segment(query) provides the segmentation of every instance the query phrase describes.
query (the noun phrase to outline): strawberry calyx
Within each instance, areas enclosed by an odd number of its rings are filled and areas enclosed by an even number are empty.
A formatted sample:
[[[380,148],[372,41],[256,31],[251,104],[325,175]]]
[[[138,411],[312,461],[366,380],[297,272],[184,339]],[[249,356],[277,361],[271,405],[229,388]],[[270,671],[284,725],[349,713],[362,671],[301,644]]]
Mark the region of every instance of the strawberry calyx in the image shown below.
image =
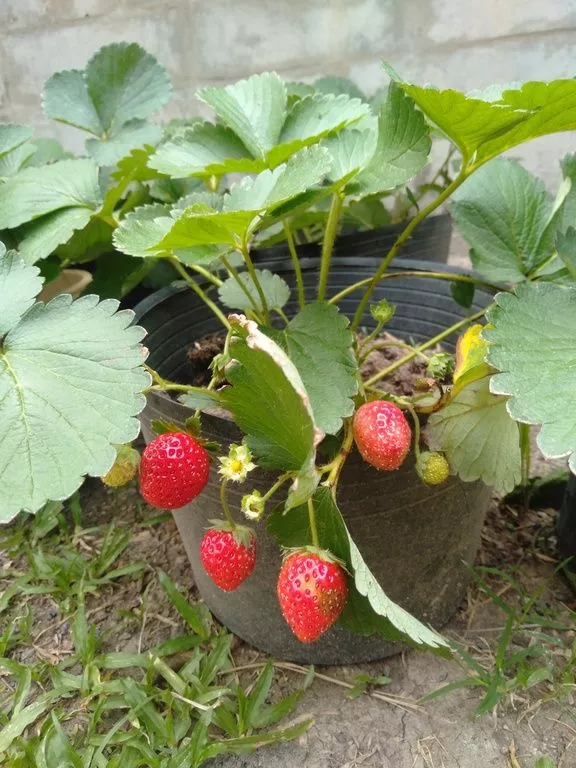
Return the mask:
[[[311,545],[307,545],[302,547],[282,547],[283,560],[287,559],[291,556],[296,553],[304,555],[308,554],[312,554],[317,556],[328,563],[332,563],[338,565],[348,573],[348,570],[345,562],[329,551],[325,549]]]
[[[228,521],[223,519],[208,520],[211,524],[209,530],[213,530],[231,533],[233,536],[236,543],[247,548],[250,546],[255,537],[254,530],[247,526],[236,524],[232,524]]]
[[[199,417],[193,416],[186,420],[184,426],[165,420],[153,420],[150,425],[152,430],[156,436],[168,433],[185,433],[192,437],[208,452],[211,462],[220,450],[220,444],[214,441],[208,440],[202,437],[201,432],[201,425]]]

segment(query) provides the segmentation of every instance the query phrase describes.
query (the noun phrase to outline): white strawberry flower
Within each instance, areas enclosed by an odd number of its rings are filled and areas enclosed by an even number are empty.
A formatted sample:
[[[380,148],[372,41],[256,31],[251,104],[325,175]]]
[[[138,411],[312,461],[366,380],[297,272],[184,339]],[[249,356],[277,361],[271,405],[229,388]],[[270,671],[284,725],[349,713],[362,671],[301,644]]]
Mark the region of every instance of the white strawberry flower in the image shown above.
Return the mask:
[[[247,519],[252,520],[258,520],[264,514],[265,503],[263,500],[259,491],[255,490],[253,492],[244,496],[241,501],[241,509]]]
[[[231,444],[228,456],[222,456],[218,459],[220,463],[219,473],[225,478],[234,482],[244,482],[249,472],[256,468],[256,464],[252,463],[252,455],[248,447],[244,444],[237,445]]]

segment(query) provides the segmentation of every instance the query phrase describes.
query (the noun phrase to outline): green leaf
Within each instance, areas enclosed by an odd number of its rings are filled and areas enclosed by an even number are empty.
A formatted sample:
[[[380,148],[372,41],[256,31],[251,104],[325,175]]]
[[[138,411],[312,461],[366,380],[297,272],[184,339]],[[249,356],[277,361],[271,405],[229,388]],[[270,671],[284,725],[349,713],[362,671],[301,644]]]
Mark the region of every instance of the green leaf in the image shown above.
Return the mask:
[[[422,113],[417,110],[413,100],[404,94],[400,87],[392,83],[378,117],[378,140],[376,149],[369,163],[354,180],[350,188],[354,194],[367,195],[393,189],[406,183],[416,176],[427,164],[431,146],[431,141],[428,127]]]
[[[354,403],[352,399],[358,392],[357,365],[352,349],[353,335],[349,328],[349,321],[334,305],[323,302],[314,302],[305,306],[291,321],[280,337],[288,355],[298,370],[310,399],[315,424],[326,434],[336,434],[342,426],[342,420],[354,413]]]
[[[282,203],[295,198],[320,182],[330,170],[331,163],[329,153],[322,147],[317,146],[304,149],[293,155],[285,165],[281,165],[273,170],[265,170],[254,178],[247,177],[231,188],[230,194],[225,200],[224,207],[228,210],[237,210],[258,212],[269,211]]]
[[[261,164],[252,159],[246,148],[232,130],[220,124],[213,124],[209,122],[201,122],[161,146],[149,161],[149,166],[174,178],[182,178],[190,176],[208,177],[214,175],[222,175],[226,173],[243,171],[250,172],[262,170]]]
[[[284,162],[298,150],[316,143],[322,138],[333,132],[358,121],[370,114],[370,107],[357,99],[350,99],[347,95],[315,94],[302,98],[293,104],[287,116],[278,141],[278,146],[274,147],[267,155],[267,161],[270,167],[274,167],[280,163]]]
[[[42,741],[37,754],[36,759],[42,768],[52,768],[52,766],[61,766],[61,768],[83,768],[83,762],[78,752],[74,749],[53,710],[51,716],[51,723]]]
[[[155,151],[154,147],[148,145],[143,148],[134,149],[117,163],[117,169],[111,173],[111,177],[115,180],[121,182],[128,178],[132,181],[147,181],[165,178],[160,173],[149,167],[148,163]]]
[[[43,280],[39,276],[39,268],[25,265],[17,252],[13,251],[6,252],[4,245],[0,242],[0,338],[14,327],[28,309],[34,304],[35,298],[42,286]]]
[[[162,137],[162,130],[161,126],[139,119],[135,119],[123,125],[109,137],[88,139],[86,143],[86,151],[99,166],[114,166],[134,149],[138,149],[144,145],[156,145]]]
[[[497,306],[488,313],[490,328],[483,332],[489,344],[488,362],[500,372],[491,377],[491,388],[494,393],[510,396],[507,407],[512,418],[525,423],[542,425],[537,441],[540,449],[547,458],[569,456],[571,471],[576,472],[576,412],[569,406],[576,393],[576,378],[573,362],[576,356],[576,290],[548,283],[518,285],[515,294],[498,294],[495,299]]]
[[[31,143],[35,149],[34,153],[27,162],[25,166],[40,166],[50,164],[57,161],[67,159],[72,159],[73,155],[69,152],[66,152],[58,140],[51,138],[40,137],[34,139]]]
[[[55,252],[58,247],[68,242],[78,230],[84,230],[91,222],[92,211],[88,208],[82,207],[71,207],[57,210],[35,219],[23,225],[14,231],[18,244],[18,250],[25,263],[33,264]]]
[[[218,244],[236,247],[238,238],[245,235],[256,217],[254,211],[216,211],[204,205],[198,204],[185,210],[180,217],[173,222],[172,227],[166,235],[155,247],[163,251],[172,251],[178,249],[186,249],[199,245],[211,245]]]
[[[326,487],[319,487],[314,496],[314,506],[320,546],[328,550],[344,562],[352,576],[349,580],[349,599],[341,620],[345,626],[354,625],[354,630],[364,634],[379,633],[388,638],[397,641],[407,641],[414,645],[436,649],[446,649],[448,645],[444,638],[424,625],[388,598],[373,576],[352,539],[330,489]],[[284,513],[282,504],[268,517],[268,528],[282,546],[289,547],[312,545],[312,537],[309,527],[307,504]],[[353,617],[361,616],[360,623]]]
[[[140,46],[134,43],[115,43],[102,48],[90,59],[84,72],[73,70],[57,73],[50,78],[44,87],[44,108],[46,116],[56,120],[85,130],[101,138],[106,134],[113,135],[126,123],[137,118],[147,118],[166,104],[171,94],[170,80],[164,68]]]
[[[454,194],[451,212],[460,231],[472,249],[471,256],[475,269],[491,281],[519,282],[552,254],[552,232],[544,233],[552,210],[552,203],[544,183],[535,177],[514,160],[506,158],[497,158],[472,175]]]
[[[230,352],[234,362],[227,369],[227,378],[232,385],[221,392],[222,405],[231,412],[237,424],[246,434],[249,447],[260,459],[259,464],[264,468],[299,471],[304,465],[308,465],[322,434],[315,427],[308,396],[297,369],[281,348],[271,339],[263,334],[254,323],[241,316],[234,327],[235,331],[230,344]]]
[[[115,445],[129,442],[137,436],[140,427],[135,417],[145,405],[145,397],[139,393],[150,383],[150,376],[140,367],[144,357],[139,343],[144,334],[143,328],[129,327],[131,312],[117,312],[118,303],[110,299],[99,303],[96,296],[87,296],[73,303],[68,295],[55,297],[48,305],[35,304],[4,337],[0,354],[0,416],[5,432],[0,447],[0,520],[5,522],[22,510],[34,513],[47,501],[67,498],[79,487],[85,475],[102,476],[111,468],[116,454]]]
[[[93,217],[84,228],[75,232],[69,240],[58,247],[57,255],[65,265],[94,261],[103,254],[113,252],[112,240],[113,228],[109,223],[98,217]],[[24,229],[30,225],[24,225]]]
[[[547,756],[542,756],[537,759],[535,766],[535,768],[557,768],[557,766],[553,759]]]
[[[325,76],[314,81],[314,89],[322,93],[338,95],[344,94],[351,98],[363,101],[367,101],[365,94],[362,91],[354,82],[346,78],[337,76]]]
[[[179,401],[188,407],[194,409],[213,408],[220,404],[220,398],[218,393],[211,390],[198,387],[194,392],[189,392],[180,396]]]
[[[26,142],[32,137],[32,129],[28,126],[20,124],[5,122],[0,122],[0,158],[12,151]]]
[[[490,394],[489,379],[485,377],[464,387],[449,404],[430,416],[426,432],[431,449],[444,452],[451,467],[465,482],[480,480],[500,491],[511,491],[521,480],[520,444],[518,426],[508,413],[505,398]]]
[[[262,310],[260,295],[250,274],[244,271],[237,276],[244,286],[245,290],[240,287],[236,279],[231,277],[224,281],[218,290],[221,302],[232,309],[253,309]],[[290,297],[290,289],[286,282],[278,275],[272,273],[268,270],[255,270],[261,288],[265,296],[268,307],[272,309],[281,308],[287,303]],[[251,298],[246,295],[247,291]]]
[[[113,237],[114,247],[121,252],[135,257],[142,258],[157,256],[165,251],[158,246],[173,225],[173,220],[170,216],[170,207],[162,204],[149,204],[137,208],[126,215],[114,232]]]
[[[569,227],[565,233],[559,232],[556,241],[556,247],[558,255],[568,270],[572,278],[576,280],[576,229]]]
[[[376,148],[378,133],[375,124],[373,128],[357,128],[353,126],[340,131],[337,135],[328,138],[322,142],[322,146],[328,150],[332,160],[332,164],[328,177],[333,182],[347,181],[361,171],[373,156]]]
[[[61,161],[42,167],[25,169],[0,187],[0,229],[9,229],[54,211],[65,208],[85,208],[92,212],[99,206],[100,192],[98,182],[98,169],[90,160],[82,159]]]
[[[22,168],[26,166],[28,162],[35,152],[35,148],[30,142],[26,142],[13,150],[1,156],[0,157],[0,180],[6,180],[16,175]]]
[[[40,695],[34,702],[20,710],[17,716],[11,718],[9,722],[0,730],[0,754],[5,753],[16,738],[17,738],[31,725],[51,707],[55,699],[61,695],[59,691],[51,691]]]
[[[472,157],[482,145],[494,138],[496,142],[514,127],[528,118],[524,111],[517,111],[511,107],[477,98],[473,98],[455,90],[439,90],[435,88],[399,83],[400,87],[413,99],[422,111],[451,141],[457,145],[466,158]]]
[[[503,90],[501,98],[497,103],[507,109],[513,109],[526,117],[500,136],[496,136],[484,144],[478,154],[478,159],[483,160],[489,159],[520,144],[538,137],[576,129],[576,79],[560,79],[548,82],[531,81],[514,88]]]
[[[213,107],[219,119],[233,131],[255,158],[264,158],[267,152],[278,143],[286,113],[287,98],[285,85],[276,73],[262,73],[224,87],[210,87],[201,89],[197,95],[201,100]]]
[[[450,285],[451,294],[457,304],[467,309],[471,307],[474,299],[475,291],[475,284],[461,281],[453,281]]]
[[[304,504],[312,497],[318,486],[321,479],[321,475],[316,468],[313,457],[312,456],[310,462],[301,469],[290,486],[285,505],[286,511]]]

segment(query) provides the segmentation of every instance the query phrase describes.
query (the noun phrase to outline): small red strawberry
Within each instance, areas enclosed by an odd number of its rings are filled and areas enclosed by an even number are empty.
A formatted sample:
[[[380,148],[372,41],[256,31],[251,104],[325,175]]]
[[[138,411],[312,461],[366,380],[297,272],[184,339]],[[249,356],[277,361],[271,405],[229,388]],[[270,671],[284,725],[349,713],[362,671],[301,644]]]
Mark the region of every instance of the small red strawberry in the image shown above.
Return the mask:
[[[292,553],[283,561],[276,587],[282,613],[298,640],[304,643],[310,643],[316,640],[336,622],[343,610],[348,596],[348,586],[343,568],[329,553],[309,548]]]
[[[150,442],[143,453],[140,466],[140,492],[144,499],[153,506],[166,509],[177,509],[191,502],[204,488],[208,480],[210,466],[208,452],[198,441],[185,432],[168,432],[159,435]]]
[[[227,592],[237,589],[251,574],[254,569],[256,558],[256,536],[252,530],[243,526],[236,526],[233,530],[227,523],[223,522],[215,527],[207,530],[202,539],[200,547],[200,557],[205,570],[219,588]]]
[[[391,402],[379,400],[366,403],[359,408],[354,416],[353,427],[355,441],[359,451],[365,461],[378,469],[391,471],[399,468],[409,451],[411,442],[411,428],[401,409]]]

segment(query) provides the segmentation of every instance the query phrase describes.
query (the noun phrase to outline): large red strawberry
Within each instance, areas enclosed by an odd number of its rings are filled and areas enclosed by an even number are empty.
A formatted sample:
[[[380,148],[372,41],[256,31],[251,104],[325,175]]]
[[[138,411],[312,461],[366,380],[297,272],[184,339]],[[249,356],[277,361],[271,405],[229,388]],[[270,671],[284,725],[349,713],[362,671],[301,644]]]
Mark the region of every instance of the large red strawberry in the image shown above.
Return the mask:
[[[160,508],[171,509],[179,508],[191,502],[204,488],[208,480],[210,466],[208,453],[201,444],[187,433],[179,432],[170,432],[159,435],[150,442],[143,453],[140,466],[140,491],[145,500],[152,505]]]
[[[201,560],[205,570],[219,588],[227,592],[237,589],[250,575],[254,569],[256,558],[256,537],[252,530],[243,526],[236,526],[233,530],[226,522],[207,530],[202,539],[200,549]]]
[[[379,400],[363,404],[356,412],[353,423],[353,431],[356,444],[364,460],[378,469],[391,471],[397,469],[403,462],[410,449],[411,439],[411,428],[401,409],[391,402]]]
[[[338,619],[344,608],[348,594],[348,589],[345,574],[341,566],[329,553],[311,548],[292,553],[283,561],[276,587],[282,613],[297,638],[304,643],[314,642]]]

